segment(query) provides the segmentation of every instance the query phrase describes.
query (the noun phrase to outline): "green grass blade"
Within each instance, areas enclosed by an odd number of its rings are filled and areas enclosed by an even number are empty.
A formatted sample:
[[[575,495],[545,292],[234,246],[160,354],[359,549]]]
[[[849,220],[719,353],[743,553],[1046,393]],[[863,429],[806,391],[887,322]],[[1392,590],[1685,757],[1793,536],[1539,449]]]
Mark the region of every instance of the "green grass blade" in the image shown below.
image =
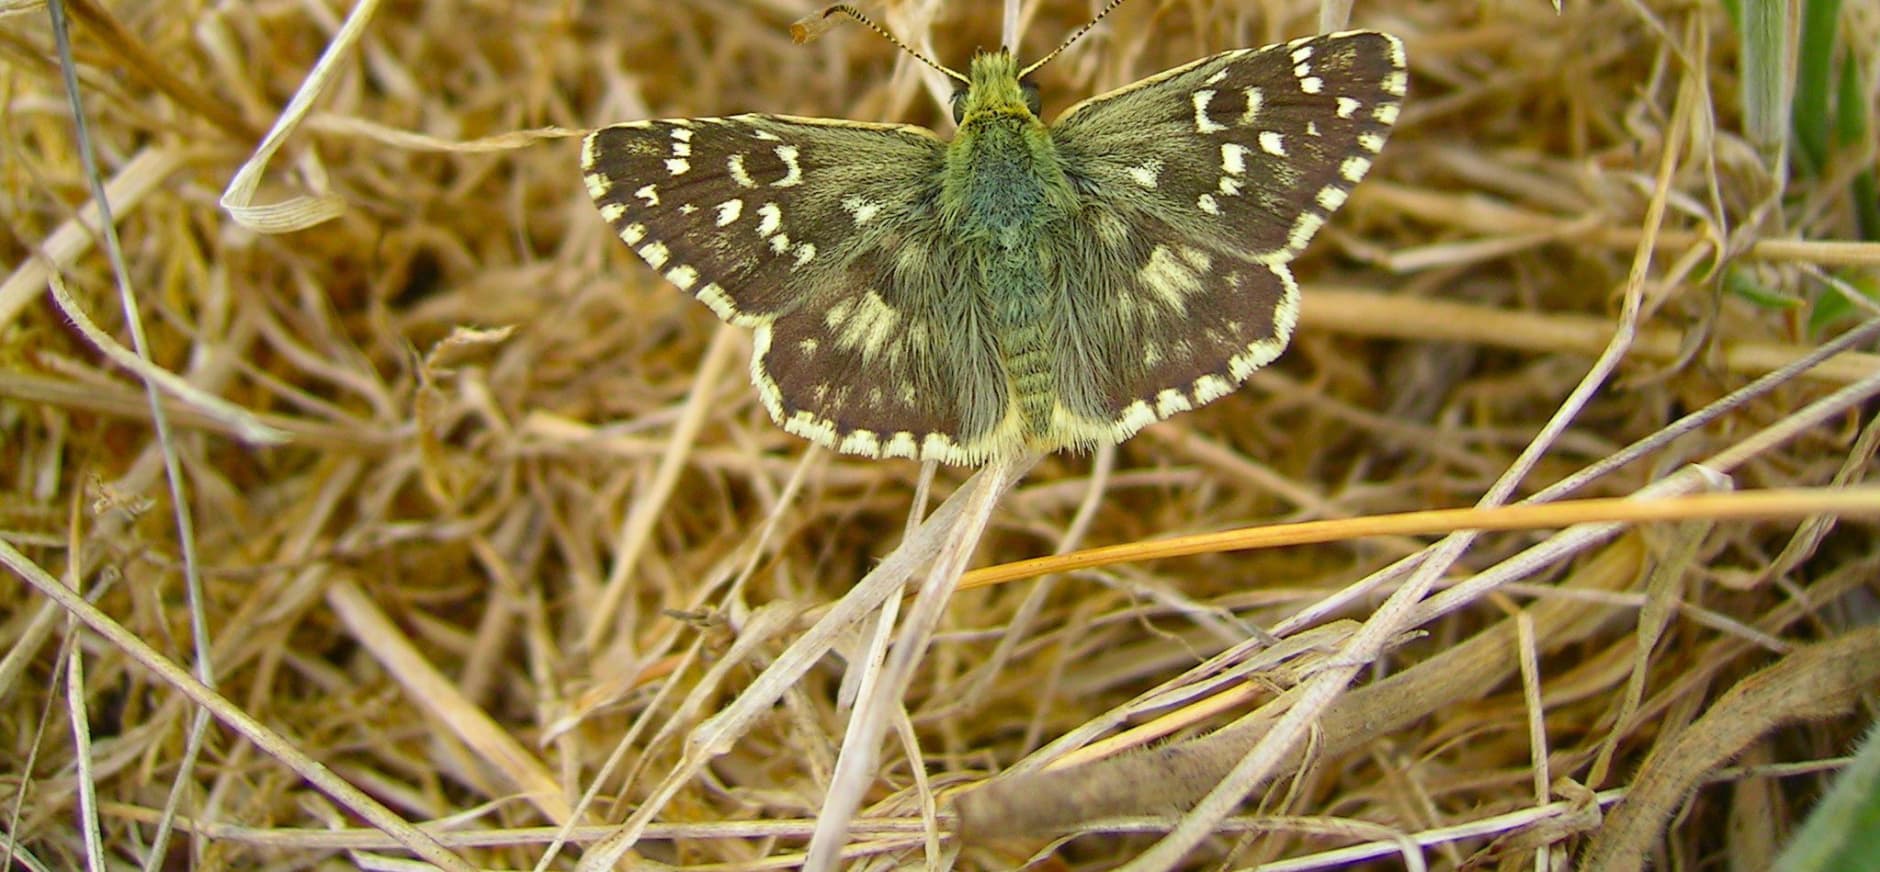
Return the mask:
[[[1786,67],[1784,49],[1788,30],[1787,5],[1783,0],[1742,0],[1737,18],[1741,40],[1741,95],[1745,134],[1770,159],[1777,153],[1788,126],[1789,105],[1785,95]]]
[[[1826,165],[1831,147],[1831,133],[1834,123],[1830,103],[1835,83],[1834,58],[1841,4],[1839,0],[1806,0],[1802,5],[1801,33],[1798,48],[1793,110],[1793,123],[1796,145],[1792,158],[1803,173],[1814,174]]]
[[[1850,52],[1843,60],[1837,92],[1836,139],[1841,149],[1858,150],[1868,142],[1872,127],[1869,115],[1871,107],[1865,97],[1864,83],[1855,53]],[[1860,238],[1871,241],[1880,238],[1880,189],[1873,168],[1869,167],[1858,174],[1853,181],[1853,193]]]
[[[1880,726],[1868,732],[1852,764],[1843,772],[1777,860],[1772,872],[1873,872],[1880,869]]]

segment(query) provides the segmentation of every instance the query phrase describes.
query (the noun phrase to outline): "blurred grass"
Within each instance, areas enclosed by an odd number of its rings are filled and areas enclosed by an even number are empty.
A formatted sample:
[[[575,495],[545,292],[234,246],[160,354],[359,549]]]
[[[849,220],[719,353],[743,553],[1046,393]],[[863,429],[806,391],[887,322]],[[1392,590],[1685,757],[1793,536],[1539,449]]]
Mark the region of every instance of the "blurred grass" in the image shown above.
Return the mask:
[[[914,464],[812,456],[768,421],[746,382],[742,343],[613,240],[581,190],[574,133],[620,119],[767,111],[947,125],[917,66],[856,27],[795,47],[786,27],[811,7],[785,2],[385,2],[343,50],[333,49],[356,5],[189,2],[86,5],[74,46],[130,269],[151,326],[153,362],[295,437],[284,447],[248,447],[218,412],[172,400],[206,582],[201,609],[227,698],[412,821],[450,821],[478,866],[573,868],[568,850],[544,862],[540,827],[575,824],[574,851],[600,842],[685,755],[681,739],[791,641],[754,629],[837,600],[902,537],[921,479]],[[1411,99],[1380,163],[1299,264],[1307,311],[1293,350],[1236,395],[1154,427],[1109,458],[1050,457],[1005,499],[979,557],[986,564],[1280,520],[1353,517],[1470,504],[1556,412],[1635,299],[1641,339],[1529,476],[1532,491],[1606,457],[1871,316],[1877,254],[1871,104],[1877,23],[1871,4],[1806,3],[1794,22],[1774,3],[1413,3],[1358,3],[1352,23],[1399,33],[1411,52]],[[1620,786],[1687,724],[1774,657],[1872,624],[1880,539],[1871,520],[1720,522],[1693,544],[1649,527],[1443,611],[1369,667],[1364,698],[1387,697],[1397,727],[1350,734],[1195,854],[1196,869],[1299,858],[1389,832],[1440,835],[1432,869],[1573,855],[1601,832],[1586,797]],[[864,847],[885,866],[922,864],[920,774],[936,792],[977,784],[1062,736],[1189,738],[1260,706],[1280,706],[1382,594],[1336,592],[1425,544],[1408,535],[1113,566],[960,594],[908,699],[907,737],[886,756]],[[41,8],[11,6],[0,24],[0,418],[0,538],[180,664],[193,662],[178,542],[141,384],[109,363],[45,296],[56,271],[91,320],[123,337],[113,276],[80,216],[87,199]],[[189,840],[167,859],[213,869],[391,865],[407,855],[248,739],[214,729],[202,763],[182,768],[191,704],[21,583],[0,588],[0,786],[18,817],[6,834],[24,867],[82,867],[80,783],[94,790],[107,863],[134,865],[179,778]],[[639,859],[684,868],[787,866],[813,823],[842,728],[845,655],[821,661],[768,718],[673,797],[638,848]],[[1809,765],[1841,754],[1867,727],[1858,709],[1770,731],[1736,769],[1716,769],[1634,857],[1766,865],[1828,781]],[[1318,4],[1133,0],[1040,74],[1047,112],[1204,54],[1310,32]],[[1827,377],[1788,382],[1590,484],[1588,495],[1629,496],[1690,459],[1737,450],[1873,370],[1871,356],[1844,355]],[[1851,410],[1757,446],[1731,477],[1735,487],[1830,487],[1872,480],[1875,425],[1857,397]],[[260,178],[258,205],[325,197],[344,213],[286,234],[245,228],[217,199],[327,51],[333,73]],[[891,2],[866,10],[951,66],[1000,36],[990,4]],[[1051,868],[1110,868],[1147,841],[1107,829],[1048,849]],[[1022,55],[1036,56],[1090,17],[1089,2],[1045,2],[1028,19]],[[1534,532],[1484,536],[1445,585],[1533,545]],[[965,845],[961,868],[1013,868],[1043,843]],[[83,715],[66,706],[71,651],[85,656]],[[1266,649],[1246,641],[1295,619],[1306,628]],[[1454,834],[1498,814],[1526,820],[1486,836]],[[1768,165],[1764,148],[1791,135],[1791,169]],[[1793,101],[1781,48],[1798,38]],[[87,719],[95,747],[81,754],[72,717]],[[1841,278],[1858,297],[1823,292],[1820,275]],[[936,496],[967,473],[941,470]],[[1647,612],[1659,642],[1640,647]]]

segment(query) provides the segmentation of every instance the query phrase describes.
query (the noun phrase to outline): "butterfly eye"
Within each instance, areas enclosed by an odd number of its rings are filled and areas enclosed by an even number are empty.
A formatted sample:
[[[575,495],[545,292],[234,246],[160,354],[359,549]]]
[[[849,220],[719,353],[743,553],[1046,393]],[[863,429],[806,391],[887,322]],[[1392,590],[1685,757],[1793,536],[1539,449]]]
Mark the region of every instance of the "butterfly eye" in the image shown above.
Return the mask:
[[[963,119],[966,102],[967,90],[964,86],[954,90],[950,98],[951,110],[952,117],[956,124],[960,123]]]
[[[1041,102],[1039,89],[1035,83],[1028,81],[1021,81],[1020,86],[1028,109],[1033,116],[1039,116],[1041,109]]]

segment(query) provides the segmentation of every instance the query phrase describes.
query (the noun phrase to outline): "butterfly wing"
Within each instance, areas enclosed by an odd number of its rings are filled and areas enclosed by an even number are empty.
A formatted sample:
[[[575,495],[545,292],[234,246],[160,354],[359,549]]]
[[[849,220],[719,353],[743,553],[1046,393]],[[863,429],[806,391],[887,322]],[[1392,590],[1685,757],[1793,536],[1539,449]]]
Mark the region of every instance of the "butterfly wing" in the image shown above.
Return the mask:
[[[1007,439],[1006,380],[994,342],[975,311],[980,296],[947,269],[950,248],[937,214],[945,145],[922,128],[764,115],[634,122],[599,129],[586,140],[583,153],[585,181],[602,214],[642,259],[730,323],[755,329],[751,375],[769,415],[787,431],[847,453],[967,462],[982,460]]]
[[[1149,423],[1226,395],[1285,348],[1296,319],[1298,290],[1288,266],[1371,166],[1397,116],[1407,83],[1402,44],[1392,36],[1352,31],[1214,55],[1072,107],[1052,128],[1053,139],[1082,201],[1064,249],[1087,254],[1059,262],[1052,278],[1061,289],[1056,317],[1066,341],[1056,367],[1061,403],[1053,427],[1067,444],[1118,441]]]

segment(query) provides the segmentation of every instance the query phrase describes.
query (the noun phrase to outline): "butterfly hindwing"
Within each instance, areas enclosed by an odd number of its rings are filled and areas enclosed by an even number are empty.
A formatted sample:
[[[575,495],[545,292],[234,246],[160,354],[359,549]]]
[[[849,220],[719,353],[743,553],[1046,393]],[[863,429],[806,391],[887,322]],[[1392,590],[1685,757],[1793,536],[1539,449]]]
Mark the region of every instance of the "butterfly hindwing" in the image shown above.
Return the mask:
[[[1283,350],[1298,316],[1298,290],[1288,266],[1370,167],[1394,122],[1407,85],[1402,47],[1394,37],[1374,32],[1351,32],[1214,55],[1074,106],[1051,129],[1068,174],[1081,195],[1081,213],[1070,229],[1084,258],[1064,261],[1057,273],[1066,343],[1058,365],[1062,431],[1086,442],[1116,441],[1157,420],[1224,396]]]
[[[1009,385],[996,341],[984,327],[980,296],[952,270],[954,249],[936,224],[921,222],[859,253],[836,283],[816,292],[816,300],[758,327],[752,375],[774,418],[789,431],[844,452],[881,457],[908,457],[960,463],[978,462],[1015,445],[1009,414]]]
[[[588,138],[583,153],[587,187],[606,219],[642,259],[730,323],[756,329],[751,377],[769,414],[788,431],[847,453],[971,462],[985,458],[993,432],[1004,418],[1004,380],[993,342],[967,310],[980,296],[947,269],[949,251],[937,215],[945,145],[921,128],[765,115],[633,122],[600,129]]]
[[[1120,441],[1146,425],[1223,397],[1284,350],[1298,315],[1298,288],[1285,262],[1262,262],[1228,251],[1200,245],[1162,222],[1138,216],[1124,241],[1103,238],[1103,228],[1121,222],[1102,205],[1085,204],[1086,222],[1078,222],[1079,249],[1105,255],[1065,262],[1059,276],[1064,340],[1056,368],[1060,408],[1054,428],[1070,442],[1084,444]]]

